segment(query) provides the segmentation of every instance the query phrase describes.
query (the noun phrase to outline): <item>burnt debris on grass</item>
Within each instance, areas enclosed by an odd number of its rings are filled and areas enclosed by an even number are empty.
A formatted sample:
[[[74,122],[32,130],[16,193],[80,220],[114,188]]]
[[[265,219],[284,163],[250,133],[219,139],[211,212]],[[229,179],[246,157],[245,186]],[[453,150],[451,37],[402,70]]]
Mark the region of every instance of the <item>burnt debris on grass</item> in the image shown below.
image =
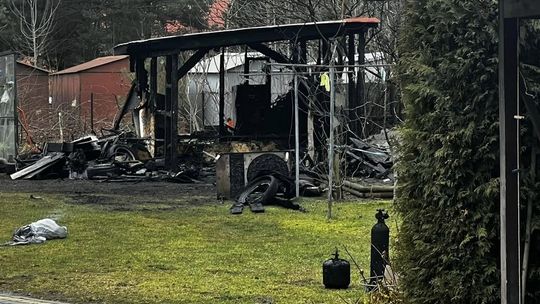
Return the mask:
[[[14,169],[10,176],[12,180],[23,179],[42,179],[61,178],[97,180],[111,182],[165,181],[179,183],[195,183],[200,182],[201,172],[204,174],[210,171],[202,169],[200,163],[192,162],[185,162],[179,163],[174,170],[166,170],[163,158],[152,158],[144,139],[138,138],[130,132],[112,131],[109,135],[99,138],[93,135],[80,138],[71,142],[53,143],[46,143],[41,153],[19,158]]]

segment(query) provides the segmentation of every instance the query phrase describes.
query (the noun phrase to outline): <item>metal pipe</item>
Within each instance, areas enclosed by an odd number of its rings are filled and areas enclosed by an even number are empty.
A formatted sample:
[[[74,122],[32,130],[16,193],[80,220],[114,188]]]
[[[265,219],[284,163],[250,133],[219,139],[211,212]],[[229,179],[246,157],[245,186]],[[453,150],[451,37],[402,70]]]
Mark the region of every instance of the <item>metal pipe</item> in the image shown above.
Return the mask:
[[[64,142],[63,126],[62,123],[63,125],[62,118],[62,113],[60,112],[58,112],[59,127],[60,137],[60,142]]]
[[[344,185],[342,188],[345,191],[359,198],[372,199],[377,198],[386,199],[390,199],[394,197],[394,193],[392,192],[380,192],[368,193],[357,191],[356,189],[348,187]]]
[[[300,142],[299,135],[299,106],[298,77],[296,74],[294,77],[294,86],[295,94],[294,98],[295,106],[294,110],[295,120],[295,188],[296,198],[300,198],[299,181],[299,166],[300,158],[299,153],[300,145],[299,140]]]
[[[330,65],[308,64],[304,64],[284,63],[266,63],[266,65],[276,66],[295,67],[311,67],[328,68],[331,64]],[[382,67],[395,66],[395,64],[356,64],[352,65],[348,64],[346,65],[332,65],[336,68],[355,67]]]
[[[347,187],[355,190],[361,192],[368,193],[393,192],[394,190],[394,186],[374,185],[364,186],[356,183],[347,181],[343,181],[343,185]]]
[[[95,94],[91,93],[90,98],[90,124],[91,132],[94,133],[95,133],[94,128],[94,95]]]
[[[334,157],[334,131],[335,99],[335,68],[332,64],[330,67],[330,102],[329,137],[329,143],[328,164],[329,168],[328,177],[328,208],[327,219],[331,219],[332,215],[333,185]]]

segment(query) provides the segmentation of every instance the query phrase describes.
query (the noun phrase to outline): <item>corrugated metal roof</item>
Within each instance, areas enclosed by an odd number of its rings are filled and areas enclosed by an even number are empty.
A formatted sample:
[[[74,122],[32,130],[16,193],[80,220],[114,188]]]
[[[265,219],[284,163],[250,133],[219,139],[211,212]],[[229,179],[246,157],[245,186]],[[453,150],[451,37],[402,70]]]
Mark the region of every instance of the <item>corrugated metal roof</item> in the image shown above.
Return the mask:
[[[47,74],[51,72],[50,71],[36,66],[34,66],[30,64],[26,63],[22,61],[17,60],[17,63],[28,67],[33,69],[38,70],[42,72],[47,73]]]
[[[77,73],[88,70],[111,63],[128,58],[130,56],[124,55],[118,56],[110,56],[100,57],[76,66],[71,67],[67,69],[62,70],[52,74],[53,75],[69,74],[73,73]]]

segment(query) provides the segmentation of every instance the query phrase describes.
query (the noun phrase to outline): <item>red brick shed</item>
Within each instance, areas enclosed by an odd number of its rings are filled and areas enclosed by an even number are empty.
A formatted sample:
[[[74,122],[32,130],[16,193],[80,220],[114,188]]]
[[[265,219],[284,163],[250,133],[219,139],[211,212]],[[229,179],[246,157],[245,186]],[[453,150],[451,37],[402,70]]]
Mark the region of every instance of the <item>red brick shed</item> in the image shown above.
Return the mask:
[[[93,96],[93,119],[94,129],[97,133],[102,128],[111,128],[118,110],[124,103],[131,85],[129,77],[129,56],[108,56],[97,58],[88,62],[54,73],[50,75],[51,104],[57,108],[62,114],[62,123],[66,129],[65,140],[72,136],[78,136],[91,131],[91,100]]]

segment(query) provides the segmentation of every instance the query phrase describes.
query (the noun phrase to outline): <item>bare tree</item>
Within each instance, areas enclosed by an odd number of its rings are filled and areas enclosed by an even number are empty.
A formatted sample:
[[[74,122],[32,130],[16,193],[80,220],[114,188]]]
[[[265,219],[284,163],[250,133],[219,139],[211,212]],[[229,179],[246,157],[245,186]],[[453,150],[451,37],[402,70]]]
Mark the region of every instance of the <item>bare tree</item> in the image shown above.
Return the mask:
[[[8,3],[10,10],[19,22],[19,35],[17,39],[22,47],[32,59],[32,64],[37,65],[40,56],[47,47],[49,43],[49,36],[53,27],[55,18],[55,14],[60,4],[60,0],[9,0]]]

